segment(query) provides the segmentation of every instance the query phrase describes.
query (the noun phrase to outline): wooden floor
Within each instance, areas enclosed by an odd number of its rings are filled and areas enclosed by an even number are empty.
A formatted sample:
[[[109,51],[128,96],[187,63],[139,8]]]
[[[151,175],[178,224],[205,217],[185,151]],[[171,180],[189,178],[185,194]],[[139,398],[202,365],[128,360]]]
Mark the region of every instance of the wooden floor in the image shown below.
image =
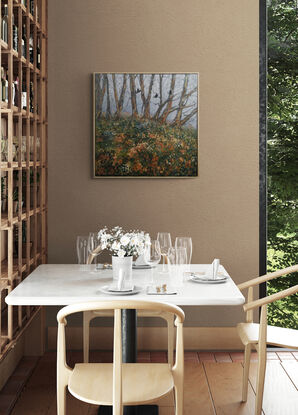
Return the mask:
[[[247,403],[241,403],[241,385],[243,362],[243,353],[212,352],[185,352],[185,400],[184,415],[249,415],[254,413],[256,370],[256,355],[254,354],[251,366],[249,390]],[[55,388],[55,371],[56,356],[54,352],[49,352],[35,363],[35,367],[13,408],[8,409],[5,399],[12,395],[14,389],[7,384],[7,390],[3,389],[0,395],[0,415],[52,415],[56,415]],[[263,415],[298,415],[298,353],[282,352],[268,352],[268,359],[263,406]],[[68,400],[67,415],[97,415],[96,407],[79,401],[69,395]],[[166,354],[162,352],[141,352],[139,356],[139,362],[166,362]],[[174,415],[174,406],[173,395],[159,401],[159,415]],[[110,362],[112,358],[111,352],[91,352],[90,360],[100,362]],[[69,352],[69,364],[73,365],[76,361],[82,361],[82,355],[78,352]],[[16,384],[21,375],[17,369],[14,375]],[[31,365],[27,362],[27,368]]]

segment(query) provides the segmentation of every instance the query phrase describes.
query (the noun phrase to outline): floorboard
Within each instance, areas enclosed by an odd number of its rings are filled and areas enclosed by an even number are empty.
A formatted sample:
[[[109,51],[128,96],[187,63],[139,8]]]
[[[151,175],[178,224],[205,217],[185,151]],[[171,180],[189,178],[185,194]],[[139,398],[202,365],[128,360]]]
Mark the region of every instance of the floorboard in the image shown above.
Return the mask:
[[[295,361],[282,361],[282,366],[291,380],[295,386],[298,391],[298,363],[295,359]]]
[[[190,415],[215,415],[212,402],[210,395],[207,381],[202,363],[197,363],[185,361],[185,366],[184,393],[184,410],[185,414]]]
[[[50,353],[41,358],[36,368],[25,387],[12,412],[12,415],[47,415],[50,408],[55,397],[56,369],[56,356],[54,353]]]
[[[263,410],[266,415],[297,415],[298,401],[298,393],[293,383],[283,368],[281,362],[269,360],[267,363],[264,391],[263,404]],[[252,361],[250,369],[250,380],[253,388],[255,389],[257,373],[257,363],[253,362]]]
[[[255,395],[250,385],[249,384],[248,399],[246,403],[241,402],[241,385],[243,369],[241,363],[216,363],[204,362],[204,366],[215,408],[217,415],[254,415],[254,407]]]

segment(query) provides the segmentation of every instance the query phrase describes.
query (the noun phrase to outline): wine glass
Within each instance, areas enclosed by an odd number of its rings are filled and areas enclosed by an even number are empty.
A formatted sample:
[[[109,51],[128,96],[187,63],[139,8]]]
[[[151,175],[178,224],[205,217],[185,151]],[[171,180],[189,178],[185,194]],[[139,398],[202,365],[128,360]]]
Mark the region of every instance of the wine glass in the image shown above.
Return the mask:
[[[158,240],[151,240],[150,243],[146,244],[144,252],[144,259],[146,263],[146,264],[151,266],[151,279],[153,283],[153,267],[157,266],[157,265],[160,261],[161,257],[161,253],[160,244]]]
[[[175,247],[176,252],[176,256],[177,276],[177,283],[180,285],[184,284],[183,283],[183,277],[185,266],[187,263],[187,252],[185,247],[177,247],[176,249]]]
[[[176,237],[175,244],[175,248],[184,247],[186,248],[187,261],[186,264],[189,265],[191,264],[192,252],[192,238],[190,237]]]
[[[88,252],[87,244],[88,246],[88,236],[77,236],[76,245],[77,250],[78,264],[86,264],[87,260]]]
[[[165,266],[165,257],[167,257],[169,249],[172,247],[171,238],[171,237],[170,233],[164,232],[159,232],[157,236],[157,240],[159,241],[160,245],[161,256],[163,257],[163,266],[162,271],[163,273],[167,272]]]
[[[96,265],[96,270],[97,268],[97,257],[102,251],[102,250],[100,246],[100,240],[98,237],[98,233],[96,232],[90,232],[88,238],[88,245],[87,243],[88,251],[88,257],[86,263],[90,264],[94,261]]]

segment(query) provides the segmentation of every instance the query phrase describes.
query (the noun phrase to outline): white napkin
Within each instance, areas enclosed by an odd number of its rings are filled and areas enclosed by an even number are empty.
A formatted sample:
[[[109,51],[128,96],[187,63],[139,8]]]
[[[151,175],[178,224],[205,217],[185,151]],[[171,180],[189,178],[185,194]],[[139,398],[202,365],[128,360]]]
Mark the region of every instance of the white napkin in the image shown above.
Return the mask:
[[[148,264],[145,262],[144,255],[141,255],[136,259],[135,264],[135,265],[139,266],[143,266]]]
[[[205,273],[205,278],[207,277],[209,278],[216,279],[218,273],[220,262],[220,260],[218,259],[214,259],[211,265],[208,265],[207,269]]]

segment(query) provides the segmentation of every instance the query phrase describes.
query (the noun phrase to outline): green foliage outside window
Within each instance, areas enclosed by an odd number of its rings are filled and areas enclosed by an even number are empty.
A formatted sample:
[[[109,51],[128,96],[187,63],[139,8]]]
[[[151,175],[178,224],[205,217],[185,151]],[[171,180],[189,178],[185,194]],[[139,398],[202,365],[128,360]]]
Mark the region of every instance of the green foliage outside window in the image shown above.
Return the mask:
[[[270,0],[268,4],[268,252],[268,271],[272,271],[293,265],[298,263],[298,217],[297,213],[298,187],[298,142],[297,119],[298,90],[297,63],[298,49],[297,0]],[[296,295],[275,303],[271,305],[268,311],[268,321],[272,325],[294,328],[298,329],[298,296]],[[283,290],[292,286],[298,284],[298,272],[272,281],[268,285],[268,294]]]

